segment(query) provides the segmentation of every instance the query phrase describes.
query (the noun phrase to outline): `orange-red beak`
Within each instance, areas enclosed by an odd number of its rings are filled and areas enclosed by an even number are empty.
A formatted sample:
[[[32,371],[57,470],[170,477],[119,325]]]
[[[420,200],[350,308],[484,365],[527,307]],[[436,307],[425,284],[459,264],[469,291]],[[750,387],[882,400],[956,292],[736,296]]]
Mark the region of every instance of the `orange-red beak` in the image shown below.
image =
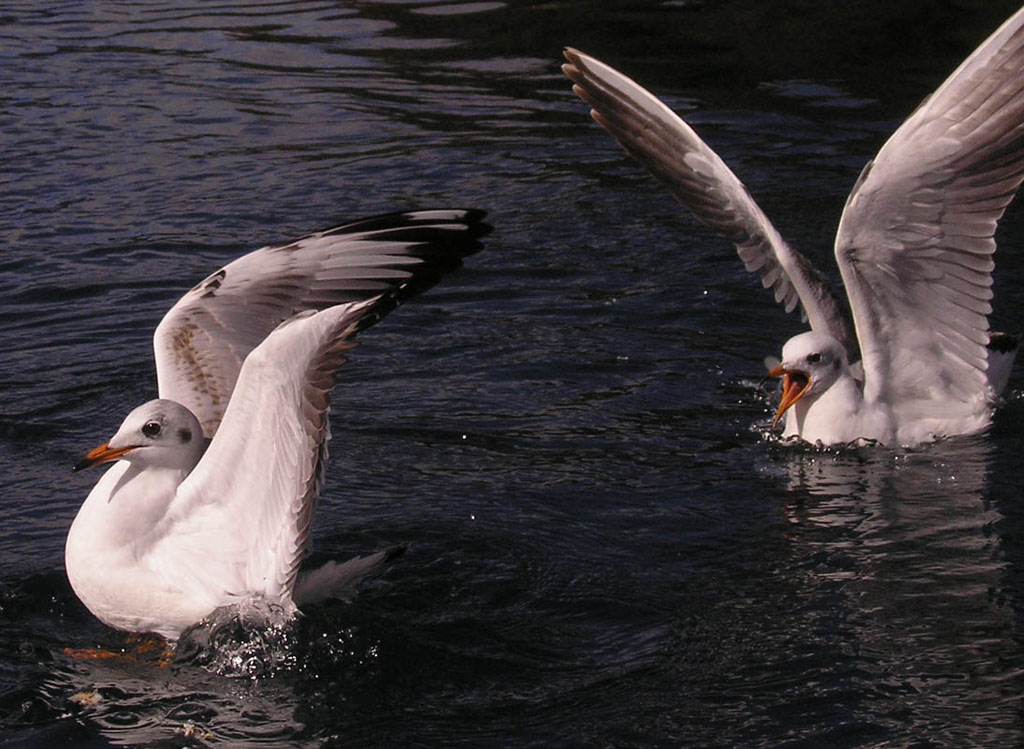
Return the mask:
[[[783,390],[780,403],[772,424],[773,430],[784,413],[805,395],[811,384],[810,376],[806,373],[799,370],[785,370],[781,365],[768,372],[769,376],[776,377],[783,377]]]
[[[74,473],[94,466],[109,462],[116,461],[135,448],[134,446],[119,448],[111,448],[107,442],[90,451],[71,469]]]

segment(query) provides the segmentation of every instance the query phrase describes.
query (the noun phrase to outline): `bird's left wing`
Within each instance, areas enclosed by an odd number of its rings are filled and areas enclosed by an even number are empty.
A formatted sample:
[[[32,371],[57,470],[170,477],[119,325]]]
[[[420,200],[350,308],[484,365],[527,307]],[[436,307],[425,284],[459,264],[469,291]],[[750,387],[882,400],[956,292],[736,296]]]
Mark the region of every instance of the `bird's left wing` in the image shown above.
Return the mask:
[[[144,563],[170,580],[185,578],[190,586],[200,583],[218,597],[255,594],[287,600],[308,545],[314,505],[323,479],[329,437],[329,392],[358,331],[375,321],[383,298],[335,306],[322,311],[301,313],[275,329],[246,359],[219,429],[202,459],[181,485],[163,523],[161,540],[153,546]]]
[[[482,211],[453,209],[395,213],[362,220],[306,236],[291,243],[259,249],[233,261],[191,289],[166,313],[153,338],[160,397],[185,405],[197,416],[208,439],[215,434],[246,356],[281,322],[297,313],[365,299],[387,292],[398,302],[431,286],[445,273],[460,265],[461,259],[481,248],[479,239],[490,231]]]
[[[573,91],[592,108],[591,117],[611,134],[627,152],[668,187],[675,197],[701,220],[733,242],[747,270],[760,276],[763,286],[774,290],[775,298],[790,312],[799,305],[813,329],[830,335],[843,343],[852,362],[859,358],[853,328],[843,308],[829,288],[824,276],[803,256],[786,243],[734,173],[694,130],[654,95],[629,78],[604,63],[569,47],[564,52],[567,63],[561,68],[574,84]]]
[[[863,357],[866,399],[909,408],[939,409],[935,416],[952,417],[958,409],[974,410],[987,399],[986,356],[996,224],[1024,178],[1024,8],[1002,25],[906,120],[863,171],[846,204],[837,235],[835,251],[854,316]]]

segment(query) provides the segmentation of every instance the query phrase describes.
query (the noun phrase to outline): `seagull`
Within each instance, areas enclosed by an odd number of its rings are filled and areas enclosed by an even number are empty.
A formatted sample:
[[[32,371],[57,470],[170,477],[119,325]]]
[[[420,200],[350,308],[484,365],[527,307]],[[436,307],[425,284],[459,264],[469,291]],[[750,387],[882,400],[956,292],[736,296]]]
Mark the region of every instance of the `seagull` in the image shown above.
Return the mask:
[[[613,68],[577,50],[567,47],[562,69],[573,83],[573,91],[593,109],[590,115],[700,219],[734,243],[747,270],[758,275],[788,312],[799,307],[811,330],[789,340],[783,347],[781,363],[769,373],[783,378],[782,397],[772,427],[785,415],[784,437],[828,445],[858,443],[910,446],[949,436],[979,432],[989,426],[993,401],[1008,379],[1017,344],[1015,338],[989,333],[995,226],[1024,178],[1024,12],[1022,8],[981,44],[895,132],[862,171],[845,204],[835,240],[835,253],[851,312],[829,288],[823,274],[785,242],[738,178],[683,120],[647,90]]]
[[[434,210],[381,215],[310,235],[287,244],[264,247],[234,260],[192,288],[167,312],[155,331],[154,344],[159,397],[132,410],[110,440],[87,453],[74,471],[113,462],[85,500],[67,535],[65,567],[74,592],[100,621],[122,631],[157,634],[170,641],[217,609],[258,599],[291,613],[312,600],[344,594],[355,580],[392,556],[386,551],[305,571],[299,566],[309,549],[314,506],[323,481],[330,435],[329,394],[355,336],[406,299],[430,287],[482,246],[479,240],[490,231],[481,210]]]

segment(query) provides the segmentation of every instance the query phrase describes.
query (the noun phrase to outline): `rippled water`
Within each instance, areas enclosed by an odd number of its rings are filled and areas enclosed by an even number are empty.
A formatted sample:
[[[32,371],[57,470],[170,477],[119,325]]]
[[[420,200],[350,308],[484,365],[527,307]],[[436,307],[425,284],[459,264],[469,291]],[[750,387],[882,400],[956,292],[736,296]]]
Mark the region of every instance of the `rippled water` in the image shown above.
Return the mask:
[[[799,449],[767,437],[772,391],[761,361],[799,328],[743,270],[732,249],[688,217],[591,122],[558,70],[561,46],[571,44],[622,67],[680,109],[737,171],[785,236],[824,264],[841,205],[860,168],[904,115],[1013,9],[1013,3],[807,5],[777,2],[492,2],[281,2],[246,4],[11,2],[0,8],[0,376],[0,460],[5,476],[0,506],[0,712],[3,738],[30,745],[247,743],[356,746],[1010,746],[1022,743],[1024,514],[1017,472],[1024,436],[1020,374],[990,433],[910,451]],[[347,557],[405,543],[410,550],[350,601],[316,606],[271,645],[277,669],[256,679],[222,676],[223,663],[73,660],[63,648],[131,647],[80,607],[62,573],[63,536],[96,476],[69,474],[80,453],[110,436],[129,407],[154,395],[150,334],[164,311],[194,282],[243,251],[358,217],[407,207],[485,207],[496,230],[464,269],[366,334],[336,388],[333,457],[315,528],[318,552]],[[1024,220],[1012,207],[1000,232],[995,326],[1018,330],[1024,304]],[[251,643],[223,644],[220,656],[250,653]]]

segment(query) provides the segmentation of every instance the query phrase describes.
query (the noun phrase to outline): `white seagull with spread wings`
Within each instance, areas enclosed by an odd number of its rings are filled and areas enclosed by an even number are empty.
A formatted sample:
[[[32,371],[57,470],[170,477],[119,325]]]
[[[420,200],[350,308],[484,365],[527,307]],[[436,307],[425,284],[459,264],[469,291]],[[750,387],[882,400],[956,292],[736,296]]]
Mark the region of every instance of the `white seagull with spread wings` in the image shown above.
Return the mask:
[[[787,245],[735,175],[687,124],[648,91],[607,65],[576,50],[566,49],[563,70],[574,83],[573,91],[592,107],[592,117],[615,137],[625,150],[661,180],[696,216],[734,242],[747,269],[758,274],[789,312],[799,305],[812,330],[788,340],[773,375],[783,377],[783,392],[775,423],[786,414],[784,435],[827,445],[862,441],[906,445],[983,430],[990,422],[992,402],[1008,379],[1017,341],[989,335],[995,226],[1024,178],[1024,8],[1004,23],[904,122],[862,172],[846,202],[835,241],[835,253],[851,309],[853,322],[811,263]]]
[[[354,336],[409,297],[428,288],[482,246],[478,240],[490,230],[480,211],[434,210],[379,216],[318,233],[285,245],[262,248],[235,260],[194,287],[168,311],[153,337],[160,397],[132,410],[110,441],[89,452],[74,470],[114,461],[81,506],[68,535],[65,556],[67,574],[77,595],[101,621],[120,630],[157,633],[171,640],[217,608],[260,597],[291,611],[310,600],[344,593],[354,580],[387,559],[387,551],[302,572],[299,565],[309,548],[312,516],[327,460],[329,393]]]

